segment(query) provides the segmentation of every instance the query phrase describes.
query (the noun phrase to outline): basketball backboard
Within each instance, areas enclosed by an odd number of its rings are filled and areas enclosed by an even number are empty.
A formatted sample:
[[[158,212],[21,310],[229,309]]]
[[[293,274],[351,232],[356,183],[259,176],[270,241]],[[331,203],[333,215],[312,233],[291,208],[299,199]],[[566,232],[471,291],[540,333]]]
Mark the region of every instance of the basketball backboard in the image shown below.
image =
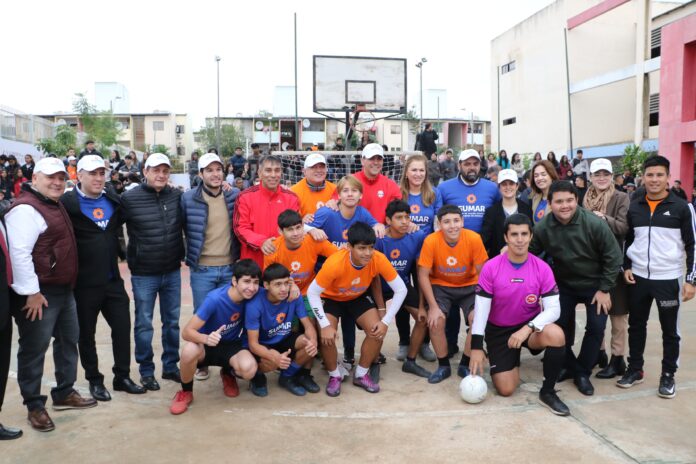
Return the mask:
[[[406,59],[315,55],[313,59],[314,77],[314,111],[350,111],[357,105],[364,106],[365,111],[376,112],[407,113],[406,90]]]

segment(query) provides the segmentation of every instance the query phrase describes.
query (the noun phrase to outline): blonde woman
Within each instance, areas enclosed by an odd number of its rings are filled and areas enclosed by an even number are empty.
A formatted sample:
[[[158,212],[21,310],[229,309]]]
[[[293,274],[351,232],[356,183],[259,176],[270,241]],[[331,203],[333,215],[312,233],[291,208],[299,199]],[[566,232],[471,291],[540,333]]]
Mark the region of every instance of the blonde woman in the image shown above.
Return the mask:
[[[535,163],[532,171],[531,180],[532,195],[530,196],[534,223],[538,223],[550,210],[550,205],[548,201],[548,192],[553,182],[558,181],[558,175],[554,166],[549,160],[542,160]]]
[[[400,186],[402,198],[408,203],[411,211],[410,215],[412,223],[416,225],[427,234],[433,233],[434,228],[435,218],[438,210],[442,205],[442,199],[438,190],[433,188],[429,176],[428,167],[428,162],[425,156],[419,154],[408,157],[405,163],[404,170],[400,182]]]

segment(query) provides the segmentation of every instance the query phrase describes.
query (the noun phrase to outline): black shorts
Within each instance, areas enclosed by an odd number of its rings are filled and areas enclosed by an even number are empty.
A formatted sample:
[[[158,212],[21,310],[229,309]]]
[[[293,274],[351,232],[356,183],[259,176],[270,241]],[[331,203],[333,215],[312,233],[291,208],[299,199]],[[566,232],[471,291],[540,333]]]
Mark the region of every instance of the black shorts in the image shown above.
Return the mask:
[[[242,344],[241,340],[238,341],[225,343],[220,343],[216,346],[212,347],[204,344],[205,355],[204,359],[198,362],[199,367],[213,366],[226,367],[230,367],[229,360],[241,351],[245,349]]]
[[[372,297],[364,293],[355,299],[347,301],[340,301],[332,300],[327,298],[323,300],[323,305],[325,313],[330,314],[337,318],[341,318],[345,315],[351,316],[355,321],[366,312],[371,309],[376,309],[376,305]]]
[[[417,288],[412,286],[410,283],[406,284],[407,290],[407,295],[403,303],[402,307],[406,306],[418,309],[419,304],[419,292]],[[383,297],[386,304],[386,301],[393,298],[394,294],[390,287],[386,290],[383,290]]]
[[[278,343],[270,345],[264,345],[267,349],[276,351],[280,353],[283,353],[290,349],[291,351],[290,357],[294,359],[297,352],[295,346],[297,339],[303,334],[296,332],[291,332],[287,337],[282,340]],[[254,355],[257,361],[257,362],[261,360],[260,356]]]
[[[527,322],[519,325],[508,327],[501,327],[488,323],[485,330],[485,340],[488,352],[490,367],[490,374],[493,375],[499,373],[506,372],[520,366],[521,349],[512,349],[508,347],[508,341],[511,335],[523,327],[526,326]],[[531,351],[529,352],[536,356],[544,350],[533,350],[528,347],[527,340],[521,345]]]

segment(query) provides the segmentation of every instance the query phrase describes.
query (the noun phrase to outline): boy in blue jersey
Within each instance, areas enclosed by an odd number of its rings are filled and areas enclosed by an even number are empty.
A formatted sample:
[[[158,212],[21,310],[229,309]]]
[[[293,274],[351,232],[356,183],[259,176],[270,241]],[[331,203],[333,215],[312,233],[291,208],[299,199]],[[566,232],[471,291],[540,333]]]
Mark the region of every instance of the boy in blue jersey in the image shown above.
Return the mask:
[[[170,412],[175,415],[182,414],[193,400],[193,377],[198,365],[222,367],[221,372],[225,394],[231,397],[239,396],[239,390],[235,379],[229,373],[229,369],[236,375],[248,380],[252,379],[257,371],[257,364],[251,353],[243,347],[242,334],[245,302],[254,297],[258,291],[261,274],[261,268],[251,259],[244,259],[235,264],[231,284],[211,291],[182,331],[182,337],[187,342],[182,349],[180,364],[180,371],[182,390],[177,393],[170,407]]]
[[[416,363],[416,357],[424,341],[427,331],[427,313],[425,309],[424,298],[412,283],[412,279],[417,282],[416,269],[417,260],[426,234],[422,231],[408,233],[411,222],[409,204],[402,200],[394,200],[387,206],[385,219],[388,227],[384,238],[377,240],[375,248],[386,256],[406,286],[407,290],[407,295],[403,305],[398,311],[406,310],[415,319],[415,325],[412,332],[405,361],[402,367],[402,371],[426,378],[430,377],[431,373]],[[374,297],[379,308],[387,307],[383,301],[393,298],[393,292],[382,278],[382,294],[375,292]]]
[[[458,159],[459,165],[459,173],[457,177],[441,183],[437,188],[441,194],[443,204],[454,204],[460,208],[464,222],[464,228],[479,233],[481,232],[485,211],[502,198],[496,184],[486,179],[481,177],[481,160],[479,154],[474,149],[468,149],[461,152]],[[446,336],[448,344],[448,357],[452,356],[458,352],[457,344],[461,323],[459,311],[452,311],[452,315],[447,319],[446,328]],[[485,242],[489,237],[482,237]]]
[[[317,333],[306,312],[303,299],[299,298],[289,302],[288,298],[292,281],[290,271],[282,265],[276,263],[267,267],[263,274],[263,289],[248,303],[245,319],[249,348],[257,359],[262,373],[280,369],[279,385],[297,396],[304,396],[308,390],[302,385],[310,376],[310,370],[302,367],[317,354]],[[304,329],[304,334],[292,331],[292,321],[297,316]]]

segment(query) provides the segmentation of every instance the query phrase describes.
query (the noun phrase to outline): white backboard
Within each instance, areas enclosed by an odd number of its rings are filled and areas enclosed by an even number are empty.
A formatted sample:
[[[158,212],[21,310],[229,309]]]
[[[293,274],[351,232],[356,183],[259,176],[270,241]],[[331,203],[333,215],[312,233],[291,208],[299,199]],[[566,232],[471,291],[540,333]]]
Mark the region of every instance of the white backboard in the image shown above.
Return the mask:
[[[375,112],[406,113],[407,109],[406,93],[407,89],[406,72],[406,59],[394,58],[354,57],[314,55],[314,111],[351,111],[357,104],[364,105],[367,111]]]

